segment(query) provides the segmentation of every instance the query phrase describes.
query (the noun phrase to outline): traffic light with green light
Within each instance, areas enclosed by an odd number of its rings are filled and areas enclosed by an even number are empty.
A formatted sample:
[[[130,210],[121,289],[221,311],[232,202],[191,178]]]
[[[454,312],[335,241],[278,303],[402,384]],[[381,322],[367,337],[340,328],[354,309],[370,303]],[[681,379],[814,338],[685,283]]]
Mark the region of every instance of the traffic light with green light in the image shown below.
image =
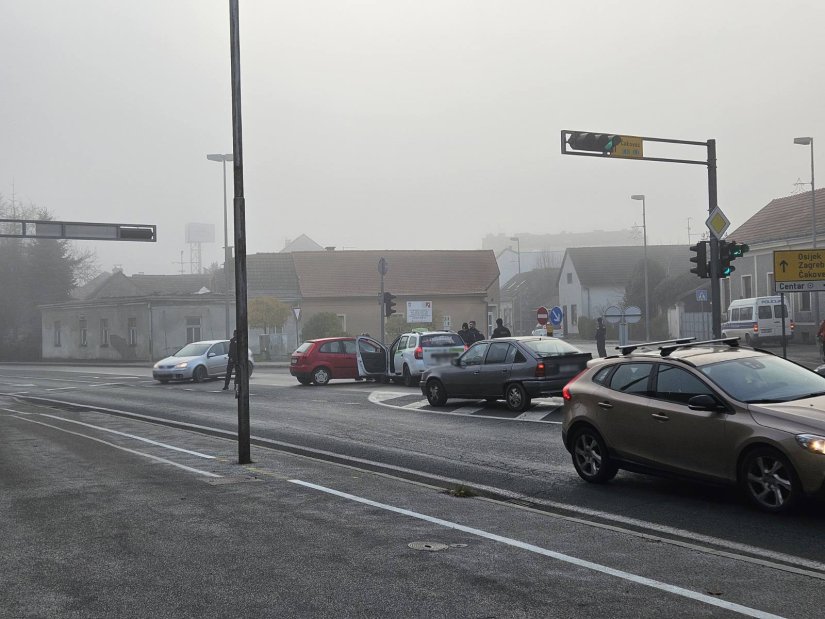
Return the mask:
[[[572,149],[577,150],[599,152],[605,154],[611,154],[621,142],[621,136],[617,135],[603,134],[599,134],[580,132],[582,133],[571,133],[567,139],[567,143]]]
[[[735,241],[721,240],[719,244],[720,270],[720,278],[728,278],[736,268],[731,263],[737,258],[741,257],[749,251],[749,246],[743,243],[739,243]]]
[[[701,241],[695,245],[690,247],[691,252],[696,254],[690,258],[690,262],[695,263],[696,266],[690,269],[690,273],[694,273],[701,278],[709,278],[708,259],[708,241]]]

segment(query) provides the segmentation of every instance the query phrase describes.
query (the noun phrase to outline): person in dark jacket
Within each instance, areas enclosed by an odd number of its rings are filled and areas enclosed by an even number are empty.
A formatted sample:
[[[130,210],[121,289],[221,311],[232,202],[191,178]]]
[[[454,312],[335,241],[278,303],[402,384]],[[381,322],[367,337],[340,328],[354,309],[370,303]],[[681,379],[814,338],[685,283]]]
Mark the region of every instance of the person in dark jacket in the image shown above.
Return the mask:
[[[503,322],[502,318],[496,318],[496,325],[497,325],[492,334],[492,338],[511,337],[511,332],[507,327],[503,326]]]
[[[597,317],[597,324],[595,336],[598,354],[601,357],[607,357],[606,348],[606,328],[602,317]]]
[[[229,344],[228,361],[227,365],[224,385],[223,390],[227,390],[230,382],[233,370],[234,370],[237,375],[238,363],[237,338],[237,330],[235,330]]]
[[[470,337],[468,331],[468,322],[463,322],[461,329],[457,332],[467,346],[471,344]]]
[[[468,346],[475,342],[480,341],[485,339],[484,335],[479,331],[477,330],[475,321],[470,321],[468,331]]]

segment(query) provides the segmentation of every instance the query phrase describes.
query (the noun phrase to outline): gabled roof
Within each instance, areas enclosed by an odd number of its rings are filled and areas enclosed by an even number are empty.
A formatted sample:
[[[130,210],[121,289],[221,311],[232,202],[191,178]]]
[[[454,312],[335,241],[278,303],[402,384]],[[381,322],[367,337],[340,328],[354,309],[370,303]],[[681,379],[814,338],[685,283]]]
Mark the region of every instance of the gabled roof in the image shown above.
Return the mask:
[[[292,254],[302,297],[312,298],[374,296],[380,291],[379,259],[384,256],[388,265],[388,272],[385,276],[385,290],[403,296],[428,294],[437,295],[486,294],[490,286],[497,283],[499,270],[492,250],[385,250],[381,251],[344,251],[298,252]]]
[[[202,288],[212,289],[212,276],[196,274],[190,275],[137,275],[127,276],[121,272],[114,272],[108,278],[91,293],[81,298],[85,300],[113,298],[158,296],[181,296],[197,294]]]
[[[291,253],[258,253],[247,256],[247,287],[250,295],[259,296],[273,296],[283,301],[297,299],[300,295],[297,277]],[[234,283],[234,269],[231,279]]]
[[[320,251],[325,248],[313,240],[305,234],[302,234],[298,237],[285,243],[285,247],[281,250],[281,253],[286,253],[302,251]]]
[[[105,283],[114,274],[111,272],[104,272],[89,280],[86,284],[74,288],[70,293],[70,298],[81,300],[91,298]]]
[[[770,202],[735,230],[726,236],[742,243],[752,244],[810,238],[812,233],[811,191],[776,199]],[[825,225],[825,187],[815,191],[817,229],[821,230]]]
[[[599,247],[571,248],[566,251],[564,261],[571,260],[582,287],[624,287],[637,265],[644,257],[644,246],[619,246],[617,247]],[[689,261],[690,251],[688,245],[648,245],[648,260],[657,262],[664,268],[667,275],[674,275],[689,270],[692,265]]]

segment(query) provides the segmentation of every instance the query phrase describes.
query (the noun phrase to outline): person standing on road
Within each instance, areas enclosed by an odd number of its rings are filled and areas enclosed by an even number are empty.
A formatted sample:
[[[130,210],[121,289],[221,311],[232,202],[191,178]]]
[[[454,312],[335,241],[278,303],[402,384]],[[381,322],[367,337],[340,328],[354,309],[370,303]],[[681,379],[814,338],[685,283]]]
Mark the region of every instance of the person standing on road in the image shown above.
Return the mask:
[[[496,318],[496,327],[493,332],[492,337],[493,338],[511,337],[511,332],[507,327],[503,326],[503,322],[502,318]]]
[[[468,336],[468,346],[475,342],[480,341],[485,339],[483,334],[477,330],[475,321],[469,321]]]
[[[238,356],[237,345],[237,330],[235,330],[229,344],[228,360],[227,365],[224,385],[223,390],[227,390],[230,382],[233,370],[237,373],[238,365],[237,360]]]
[[[470,345],[471,343],[469,334],[468,323],[464,321],[461,328],[458,333],[466,345]]]
[[[825,361],[825,319],[821,324],[817,333],[817,339],[820,343],[820,350],[821,358]]]
[[[607,357],[606,348],[606,328],[602,317],[597,317],[597,324],[595,336],[598,354],[601,357]]]

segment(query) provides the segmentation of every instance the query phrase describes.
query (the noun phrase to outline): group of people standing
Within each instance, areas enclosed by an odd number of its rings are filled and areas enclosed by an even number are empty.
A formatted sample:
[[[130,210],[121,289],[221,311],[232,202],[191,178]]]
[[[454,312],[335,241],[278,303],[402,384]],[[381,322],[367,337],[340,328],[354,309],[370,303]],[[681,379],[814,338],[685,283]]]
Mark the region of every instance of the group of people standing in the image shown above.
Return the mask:
[[[485,339],[485,335],[477,329],[475,321],[471,321],[462,324],[462,328],[458,332],[465,344],[469,346],[478,341]],[[509,329],[503,325],[503,320],[499,317],[496,321],[496,327],[493,331],[491,338],[511,337],[511,333]]]

